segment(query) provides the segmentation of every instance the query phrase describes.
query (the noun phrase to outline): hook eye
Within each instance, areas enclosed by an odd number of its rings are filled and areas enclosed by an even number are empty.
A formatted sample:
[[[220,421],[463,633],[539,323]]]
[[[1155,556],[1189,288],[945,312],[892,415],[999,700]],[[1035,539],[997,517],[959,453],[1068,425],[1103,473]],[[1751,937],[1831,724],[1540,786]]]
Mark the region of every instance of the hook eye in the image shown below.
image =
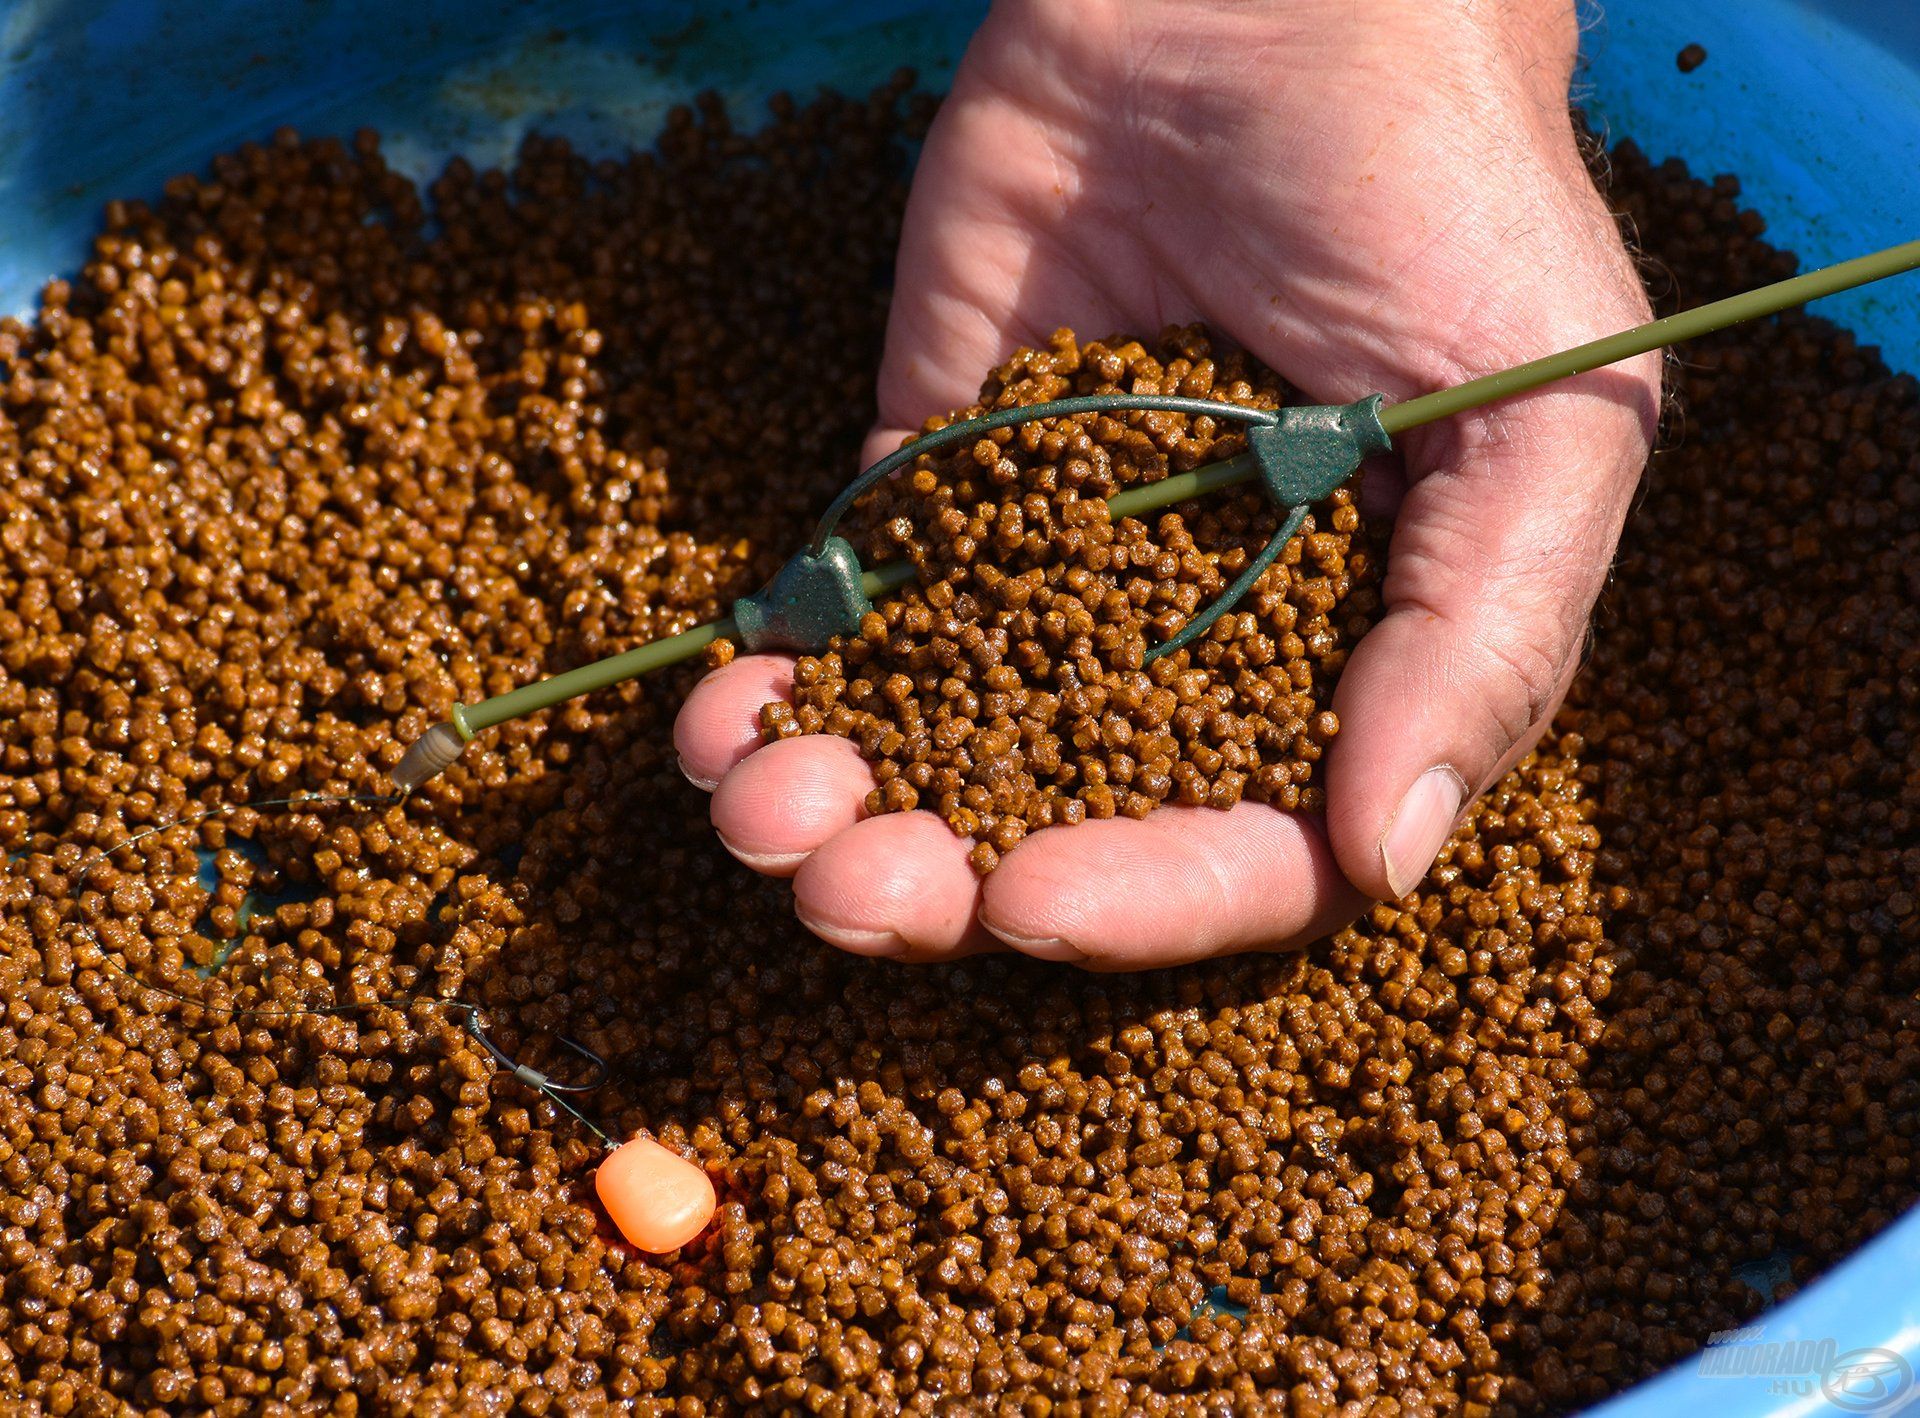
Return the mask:
[[[558,1042],[588,1062],[592,1069],[592,1077],[584,1083],[570,1084],[558,1082],[539,1069],[518,1062],[505,1053],[486,1033],[480,1008],[470,1005],[466,1007],[466,1032],[504,1069],[515,1079],[539,1090],[557,1093],[586,1093],[598,1089],[610,1079],[611,1069],[605,1060],[594,1051],[565,1035],[555,1035]]]

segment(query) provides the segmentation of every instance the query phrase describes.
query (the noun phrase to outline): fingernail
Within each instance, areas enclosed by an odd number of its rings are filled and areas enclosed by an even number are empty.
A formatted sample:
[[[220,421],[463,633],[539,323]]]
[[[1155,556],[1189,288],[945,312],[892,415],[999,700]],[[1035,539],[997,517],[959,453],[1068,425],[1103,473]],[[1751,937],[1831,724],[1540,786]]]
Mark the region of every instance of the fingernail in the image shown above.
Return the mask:
[[[795,915],[808,930],[828,943],[852,953],[877,958],[897,957],[906,953],[908,946],[903,938],[891,931],[859,929],[827,923],[811,917],[796,902]]]
[[[1055,937],[1025,937],[996,927],[983,921],[982,924],[990,934],[1018,952],[1039,960],[1070,963],[1084,960],[1084,955],[1064,939]]]
[[[1396,899],[1406,896],[1420,883],[1447,839],[1464,804],[1466,793],[1461,777],[1450,767],[1442,764],[1425,772],[1405,795],[1381,842],[1383,862],[1391,891]]]
[[[678,766],[684,777],[692,784],[703,791],[710,793],[718,787],[718,779],[709,780],[694,773],[688,766],[685,760],[676,756]]]
[[[724,848],[741,863],[762,874],[791,876],[809,856],[809,852],[783,853],[765,853],[749,851],[732,842],[726,835],[716,830],[716,834]]]

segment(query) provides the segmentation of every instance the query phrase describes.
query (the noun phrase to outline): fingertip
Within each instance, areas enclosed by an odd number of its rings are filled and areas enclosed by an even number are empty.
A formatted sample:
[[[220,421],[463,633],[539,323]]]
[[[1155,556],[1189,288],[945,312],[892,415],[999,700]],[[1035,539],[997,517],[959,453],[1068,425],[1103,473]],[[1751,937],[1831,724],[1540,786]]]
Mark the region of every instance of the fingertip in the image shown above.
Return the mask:
[[[730,770],[762,745],[760,711],[766,703],[791,697],[794,660],[791,656],[765,654],[740,657],[697,682],[674,719],[673,740],[683,774],[704,790],[712,792]]]
[[[1106,971],[1154,968],[1244,951],[1295,947],[1340,925],[1365,904],[1338,873],[1317,820],[1248,801],[1228,810],[1163,806],[1141,821],[1118,818],[1037,832],[1014,849],[987,880],[980,914],[984,928],[1022,953]]]
[[[1425,877],[1465,810],[1469,792],[1457,769],[1442,763],[1424,771],[1405,793],[1388,819],[1377,848],[1378,869],[1384,873],[1390,898],[1397,900],[1410,894]]]
[[[916,436],[916,431],[901,427],[883,427],[870,431],[862,444],[861,469],[865,470],[902,447],[908,439]]]
[[[969,844],[935,815],[921,810],[871,817],[835,835],[809,857],[794,880],[796,914],[813,934],[854,953],[918,962],[952,959],[994,946],[976,922],[981,884],[968,859]]]
[[[860,819],[873,784],[871,769],[851,742],[831,735],[813,735],[778,741],[744,759],[721,779],[710,804],[710,818],[725,847],[744,864],[766,875],[791,876],[814,850]]]

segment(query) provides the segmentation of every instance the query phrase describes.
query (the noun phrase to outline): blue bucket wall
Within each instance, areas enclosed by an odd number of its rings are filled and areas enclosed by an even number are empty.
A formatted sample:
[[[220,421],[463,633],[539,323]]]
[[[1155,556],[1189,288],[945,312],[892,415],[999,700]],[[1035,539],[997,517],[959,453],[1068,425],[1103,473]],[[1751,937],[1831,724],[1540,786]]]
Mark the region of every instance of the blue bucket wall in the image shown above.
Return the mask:
[[[951,72],[982,5],[921,0],[563,3],[552,0],[272,0],[224,4],[179,0],[0,0],[0,311],[27,314],[43,281],[78,268],[106,198],[154,193],[164,178],[287,122],[314,133],[380,128],[394,164],[419,177],[457,150],[484,162],[503,162],[529,127],[561,131],[590,148],[626,146],[655,132],[667,107],[709,87],[722,92],[744,119],[774,90],[870,86],[904,63],[935,85]],[[1897,0],[1612,0],[1589,27],[1584,101],[1611,135],[1632,134],[1656,159],[1677,154],[1703,174],[1735,171],[1777,240],[1813,265],[1920,235],[1920,3]],[[1886,1349],[1920,1370],[1920,1214],[1911,1215],[1800,1296],[1763,1316],[1766,1341],[1833,1339],[1839,1351]],[[1816,1384],[1806,1398],[1773,1393],[1774,1379],[1712,1376],[1692,1362],[1595,1410],[1612,1418],[1697,1412],[1733,1417],[1866,1411],[1864,1377],[1834,1405]],[[1820,311],[1852,325],[1899,369],[1920,370],[1920,276],[1824,302]],[[1674,56],[1689,41],[1705,45],[1707,63],[1683,76]]]

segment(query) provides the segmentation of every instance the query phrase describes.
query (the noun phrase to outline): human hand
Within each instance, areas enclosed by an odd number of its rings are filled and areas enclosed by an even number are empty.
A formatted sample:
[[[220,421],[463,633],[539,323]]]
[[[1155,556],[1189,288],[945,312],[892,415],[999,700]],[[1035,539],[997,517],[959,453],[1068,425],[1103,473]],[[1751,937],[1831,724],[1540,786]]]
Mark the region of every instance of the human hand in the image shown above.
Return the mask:
[[[984,370],[1058,326],[1146,334],[1193,317],[1238,341],[1317,402],[1410,397],[1641,322],[1649,313],[1631,262],[1580,157],[1566,105],[1578,34],[1571,0],[1305,0],[1259,7],[1219,0],[1026,0],[998,5],[976,35],[927,142],[907,212],[869,460],[891,450],[928,415],[969,404]],[[864,816],[872,775],[851,742],[822,734],[761,746],[759,708],[791,688],[790,657],[747,655],[699,684],[680,713],[675,742],[690,779],[715,790],[711,816],[729,850],[755,870],[794,877],[797,913],[821,937],[858,953],[926,961],[1004,943],[1034,956],[1108,968],[1138,968],[1310,940],[1352,917],[1366,897],[1397,898],[1416,886],[1468,803],[1533,744],[1565,694],[1652,435],[1660,388],[1655,355],[1408,433],[1398,442],[1406,473],[1377,512],[1398,504],[1384,587],[1386,614],[1355,649],[1335,692],[1341,729],[1324,762],[1325,820],[1246,801],[1227,811],[1179,806],[1031,834],[983,881],[967,863],[967,844],[929,811]]]

